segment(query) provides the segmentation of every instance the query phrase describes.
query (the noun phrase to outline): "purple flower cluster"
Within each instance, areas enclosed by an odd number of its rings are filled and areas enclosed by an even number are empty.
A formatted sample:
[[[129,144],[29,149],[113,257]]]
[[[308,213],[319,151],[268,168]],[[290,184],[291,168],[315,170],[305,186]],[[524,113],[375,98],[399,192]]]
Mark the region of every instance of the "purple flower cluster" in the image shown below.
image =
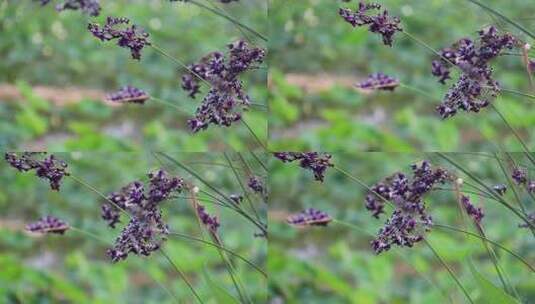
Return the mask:
[[[201,221],[208,229],[211,233],[217,233],[217,231],[220,225],[219,219],[215,216],[210,216],[206,211],[204,206],[198,204],[197,208],[197,212],[198,216]]]
[[[390,16],[386,9],[381,12],[379,12],[375,15],[368,15],[370,10],[380,10],[382,5],[375,3],[366,3],[362,1],[359,1],[358,8],[354,11],[348,8],[340,8],[339,14],[343,19],[354,27],[368,26],[370,32],[381,34],[384,45],[392,46],[393,38],[394,34],[398,31],[402,31],[399,18]]]
[[[333,219],[325,212],[312,208],[307,208],[301,212],[290,216],[287,218],[287,222],[291,225],[300,226],[327,226]]]
[[[121,47],[130,49],[132,58],[138,60],[141,58],[141,51],[146,46],[150,46],[151,44],[148,38],[149,34],[135,25],[127,26],[130,22],[129,18],[119,17],[121,18],[111,17],[107,17],[106,22],[102,27],[99,24],[93,23],[88,24],[88,29],[94,36],[102,41],[109,41],[117,39],[117,45]]]
[[[37,221],[26,225],[25,229],[31,232],[46,233],[63,234],[71,227],[65,221],[49,215],[41,218]]]
[[[389,250],[393,244],[400,246],[412,247],[414,243],[421,241],[425,232],[429,231],[432,225],[432,217],[427,213],[423,196],[430,191],[437,183],[445,183],[449,177],[446,170],[439,168],[433,169],[428,161],[423,161],[420,165],[414,164],[411,166],[412,170],[412,177],[408,178],[404,173],[397,173],[387,178],[373,186],[366,197],[366,208],[370,211],[374,217],[379,218],[380,214],[384,213],[384,206],[387,201],[395,207],[395,209],[391,216],[380,230],[376,239],[371,242],[372,247],[376,254]]]
[[[144,91],[138,88],[128,85],[123,87],[119,91],[111,93],[106,96],[106,100],[113,102],[124,103],[130,103],[145,104],[143,103],[151,97]]]
[[[529,193],[535,193],[535,180],[528,180],[527,173],[526,169],[519,167],[515,167],[517,168],[514,168],[512,173],[511,176],[514,182],[518,185],[524,185]]]
[[[299,161],[299,165],[303,168],[308,169],[312,171],[316,180],[322,182],[324,181],[324,176],[327,169],[334,166],[331,162],[331,155],[327,153],[313,152],[274,152],[273,155],[285,163],[295,161]]]
[[[57,11],[72,10],[81,10],[88,15],[96,17],[100,14],[101,8],[99,0],[66,0],[61,3],[55,6]],[[52,1],[50,0],[39,0],[42,5],[46,5]]]
[[[161,244],[165,240],[168,233],[168,226],[163,222],[162,213],[158,203],[170,198],[171,194],[181,192],[183,188],[183,181],[180,177],[170,176],[166,171],[160,170],[148,174],[148,190],[145,189],[145,185],[139,181],[135,181],[122,188],[119,192],[114,192],[107,196],[107,201],[102,205],[101,212],[102,218],[106,221],[110,227],[115,228],[115,225],[120,222],[120,212],[123,211],[130,215],[130,221],[116,240],[113,248],[108,249],[107,254],[114,263],[127,258],[129,253],[148,256],[154,251],[160,248]]]
[[[250,189],[257,193],[262,193],[264,192],[264,188],[262,180],[257,176],[251,176],[248,180],[248,184],[247,184]]]
[[[197,132],[205,129],[211,124],[223,126],[228,126],[242,118],[239,109],[247,110],[250,104],[250,100],[247,94],[244,92],[243,85],[239,78],[242,73],[252,68],[254,64],[263,62],[265,55],[265,51],[260,48],[252,48],[244,41],[239,41],[228,45],[229,51],[228,58],[225,58],[224,54],[220,52],[214,52],[209,54],[203,58],[197,63],[189,66],[189,72],[182,76],[182,88],[187,91],[190,97],[195,98],[196,94],[200,92],[200,81],[205,81],[211,85],[210,90],[203,100],[201,104],[197,109],[194,118],[188,120],[188,125],[193,132]]]
[[[509,34],[500,35],[495,27],[491,26],[478,32],[479,36],[479,40],[475,42],[467,38],[463,38],[449,48],[446,48],[441,51],[441,59],[432,62],[432,74],[440,79],[438,81],[445,85],[446,80],[450,79],[450,69],[454,65],[461,70],[461,74],[458,80],[448,91],[442,103],[436,109],[440,116],[444,119],[455,115],[458,110],[470,112],[479,112],[482,108],[487,107],[490,103],[490,98],[496,97],[500,91],[500,87],[497,81],[492,78],[492,69],[489,64],[491,60],[497,57],[503,49],[512,49],[517,41]]]
[[[358,88],[368,90],[380,90],[393,91],[399,84],[399,80],[395,78],[379,72],[374,74],[369,75],[368,78],[354,85]]]
[[[515,167],[517,168],[514,168],[512,173],[511,176],[515,183],[518,185],[527,183],[527,173],[525,169],[519,167]]]
[[[481,221],[484,216],[484,213],[482,209],[478,207],[475,207],[471,202],[468,196],[462,195],[461,198],[461,202],[465,209],[468,215],[479,225]]]
[[[5,153],[5,160],[14,168],[15,168],[21,172],[25,172],[35,170],[36,176],[48,180],[52,190],[59,191],[62,180],[64,176],[69,176],[67,169],[67,165],[64,161],[57,159],[53,154],[41,160],[35,158],[41,154],[47,154],[42,152],[23,152],[20,156],[15,153],[7,152],[9,153]]]

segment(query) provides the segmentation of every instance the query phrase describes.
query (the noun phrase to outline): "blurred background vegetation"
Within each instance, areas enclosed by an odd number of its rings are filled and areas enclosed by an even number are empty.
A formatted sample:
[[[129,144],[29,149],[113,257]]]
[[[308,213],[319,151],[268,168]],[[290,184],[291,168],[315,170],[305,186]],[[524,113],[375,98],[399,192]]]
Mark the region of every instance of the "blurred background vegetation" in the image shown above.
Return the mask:
[[[187,3],[164,0],[144,0],[102,1],[102,12],[98,18],[90,18],[79,11],[56,12],[53,3],[43,7],[33,0],[15,1],[8,0],[0,2],[0,118],[0,146],[5,149],[63,151],[98,150],[111,151],[138,150],[142,148],[157,148],[161,150],[199,151],[256,148],[260,147],[244,125],[239,123],[229,128],[211,127],[207,131],[191,134],[185,123],[202,99],[202,94],[194,101],[180,89],[180,78],[184,71],[150,48],[143,49],[141,62],[131,59],[128,50],[117,47],[114,42],[102,43],[87,31],[88,22],[103,22],[107,16],[126,16],[150,33],[151,40],[170,54],[188,64],[195,62],[209,52],[225,49],[227,44],[244,37],[241,31],[230,22],[205,10]],[[267,3],[263,0],[238,1],[223,6],[216,1],[200,0],[207,5],[215,4],[240,21],[262,33],[267,34]],[[183,111],[151,100],[143,106],[135,105],[111,106],[102,102],[103,94],[129,84],[136,86],[161,99],[175,104]],[[243,77],[246,89],[255,103],[266,105],[266,68],[249,72]],[[267,134],[267,111],[261,107],[253,107],[243,116],[261,140],[265,141]],[[252,42],[265,47],[261,41],[248,34]]]
[[[113,265],[105,255],[108,244],[74,230],[67,231],[65,235],[35,235],[24,232],[24,225],[46,215],[51,214],[67,221],[73,226],[93,234],[106,241],[113,242],[125,223],[126,218],[112,231],[100,217],[101,197],[69,178],[64,179],[60,192],[51,191],[46,181],[38,178],[32,173],[19,173],[1,160],[0,165],[0,182],[5,185],[0,191],[0,207],[2,211],[0,222],[0,303],[177,303],[160,284],[176,295],[182,303],[196,303],[188,288],[160,253],[155,252],[149,257],[130,256],[125,260]],[[61,153],[55,155],[68,162],[71,173],[105,194],[116,191],[133,180],[145,180],[148,172],[163,166],[169,172],[180,176],[200,188],[199,198],[210,214],[220,216],[220,237],[225,247],[247,259],[263,270],[267,252],[266,238],[255,237],[256,229],[251,223],[229,209],[213,204],[203,191],[213,194],[213,190],[163,158],[156,159],[153,154],[133,153]],[[214,246],[170,235],[163,247],[172,260],[181,268],[205,303],[237,303],[229,297],[238,297],[225,265]],[[225,194],[244,193],[223,154],[174,153],[169,156],[193,169],[204,180]],[[188,192],[183,192],[182,197],[162,203],[164,218],[172,231],[203,239],[198,222],[191,208]],[[259,272],[239,259],[227,253],[235,267],[237,276],[254,303],[264,303],[266,296],[266,278]],[[251,170],[249,174],[237,154],[227,154],[243,184],[251,172],[265,179],[265,174],[255,157],[248,153],[241,155]],[[266,205],[258,195],[248,194],[262,221],[266,222]],[[250,214],[249,205],[244,201],[243,208]],[[256,155],[260,161],[265,158],[261,155]],[[205,240],[210,241],[206,234]]]
[[[368,191],[333,168],[328,169],[324,184],[314,181],[311,172],[303,170],[296,164],[285,164],[275,158],[270,164],[270,180],[271,194],[269,214],[270,233],[268,260],[270,303],[450,303],[469,303],[446,270],[422,241],[411,248],[396,247],[376,257],[369,244],[387,218],[375,219],[365,208],[365,196]],[[477,238],[435,227],[428,235],[427,240],[456,274],[476,303],[511,303],[502,297],[501,285],[492,263],[482,242]],[[435,154],[383,153],[333,153],[333,163],[369,186],[396,172],[410,172],[410,165],[427,158],[435,165],[444,167],[466,181],[461,191],[474,190],[466,185],[475,182]],[[485,215],[482,224],[486,237],[517,253],[534,266],[535,260],[535,244],[529,230],[517,228],[520,221],[514,214],[495,201],[469,194],[475,205],[484,209]],[[436,224],[444,224],[476,233],[472,224],[461,220],[454,190],[437,190],[430,193],[424,200]],[[492,154],[459,154],[446,155],[490,186],[500,183],[508,185],[508,180]],[[519,294],[522,303],[535,303],[535,283],[532,272],[523,264],[502,250],[496,249],[500,265],[507,278]],[[334,222],[326,227],[295,228],[285,222],[288,215],[309,207],[325,211],[337,220],[355,225],[358,229]],[[522,187],[514,187],[526,210],[534,211],[535,203]],[[510,155],[517,165],[526,164],[530,177],[534,179],[534,168],[524,155]],[[518,207],[514,192],[510,186],[504,197],[509,204]],[[500,154],[502,164],[510,173],[512,164],[508,156]],[[452,185],[443,185],[442,189],[453,189]],[[474,265],[477,271],[471,271],[470,264]],[[489,281],[496,287],[488,286]]]
[[[272,150],[303,150],[338,151],[367,150],[380,151],[495,151],[502,148],[508,151],[522,151],[520,144],[496,113],[488,107],[479,114],[460,113],[455,117],[442,121],[434,110],[450,85],[441,85],[431,74],[431,63],[435,55],[401,33],[395,34],[393,48],[385,46],[377,34],[368,33],[367,28],[354,28],[337,15],[339,7],[356,8],[358,2],[305,0],[299,1],[270,0],[270,13],[270,146]],[[502,22],[471,3],[461,0],[412,0],[406,1],[384,0],[379,2],[394,16],[400,16],[403,28],[435,49],[441,49],[464,37],[476,38],[478,29],[494,23],[500,29],[507,30],[533,45],[532,40],[518,30]],[[494,103],[531,149],[535,147],[535,135],[527,132],[535,121],[534,99],[504,93]],[[494,61],[495,78],[506,88],[533,94],[520,56],[502,56]],[[433,99],[400,87],[396,91],[365,94],[351,87],[354,83],[374,72],[382,72],[400,79],[404,83],[418,88],[437,98]],[[533,2],[524,0],[501,1],[489,0],[484,2],[534,32]]]

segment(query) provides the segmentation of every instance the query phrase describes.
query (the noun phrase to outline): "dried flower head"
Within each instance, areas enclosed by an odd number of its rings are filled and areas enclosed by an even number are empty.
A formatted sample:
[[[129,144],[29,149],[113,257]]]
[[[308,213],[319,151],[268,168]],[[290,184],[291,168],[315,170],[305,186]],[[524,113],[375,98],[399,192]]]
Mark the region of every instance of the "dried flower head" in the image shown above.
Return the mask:
[[[80,10],[89,15],[95,17],[99,15],[101,10],[101,6],[100,5],[99,0],[66,0],[61,3],[55,6],[57,11],[72,10]],[[37,0],[40,4],[44,6],[51,2],[51,0]]]
[[[492,99],[496,97],[500,92],[500,87],[497,81],[492,78],[492,69],[489,64],[491,60],[497,57],[503,49],[512,49],[516,42],[513,36],[506,34],[500,35],[495,27],[491,26],[478,32],[479,34],[479,40],[475,42],[467,38],[461,39],[449,48],[445,48],[440,52],[441,58],[432,62],[432,74],[439,78],[439,82],[443,84],[450,78],[450,70],[454,65],[460,69],[461,74],[458,80],[448,91],[443,101],[436,109],[440,116],[444,119],[455,115],[460,110],[471,112],[478,112],[489,105]]]
[[[380,90],[393,91],[399,84],[399,80],[393,77],[387,75],[383,73],[376,73],[368,76],[368,78],[354,85],[358,88],[368,90]]]
[[[117,192],[113,192],[107,196],[107,200],[103,205],[101,211],[102,218],[107,221],[110,227],[115,228],[115,225],[120,222],[120,211],[127,213],[130,217],[130,221],[116,240],[114,246],[107,251],[108,256],[115,262],[126,259],[129,253],[148,256],[154,251],[160,248],[162,242],[164,242],[169,231],[167,226],[163,221],[160,207],[160,203],[170,198],[173,193],[180,193],[183,188],[183,181],[180,177],[171,176],[165,171],[161,169],[148,174],[148,189],[145,189],[145,185],[139,181],[135,181],[130,183]]]
[[[248,180],[248,187],[253,191],[257,193],[263,193],[264,191],[264,186],[262,181],[260,177],[256,176],[251,176]]]
[[[272,154],[277,158],[286,163],[288,162],[299,161],[299,165],[303,168],[311,170],[314,174],[315,179],[318,181],[323,182],[325,173],[327,168],[335,166],[331,162],[331,155],[327,153],[313,152],[276,152]]]
[[[468,196],[462,195],[461,198],[461,202],[463,205],[468,215],[479,225],[481,221],[484,216],[484,214],[482,208],[476,207],[472,204]]]
[[[207,227],[210,232],[215,234],[217,231],[220,225],[219,220],[216,216],[210,216],[206,211],[204,206],[200,205],[197,206],[197,211],[199,218],[203,224]]]
[[[524,184],[526,184],[527,180],[527,173],[525,169],[519,167],[515,167],[517,168],[514,168],[512,173],[511,176],[514,181],[517,185]]]
[[[64,221],[53,216],[49,215],[41,218],[37,221],[26,225],[25,230],[32,232],[45,233],[64,234],[70,227],[67,222]]]
[[[200,62],[189,66],[189,72],[182,76],[182,88],[187,91],[190,97],[195,98],[196,94],[200,92],[200,81],[205,81],[211,85],[210,90],[196,111],[195,117],[187,121],[188,125],[193,132],[197,132],[205,129],[211,124],[222,126],[229,126],[233,123],[240,120],[242,116],[241,111],[248,110],[250,103],[250,98],[245,92],[239,76],[246,71],[252,68],[256,64],[262,63],[266,52],[260,48],[252,48],[244,41],[240,41],[228,45],[229,51],[228,58],[225,58],[224,54],[220,52],[213,52],[202,58]]]
[[[327,226],[333,219],[325,212],[312,208],[307,208],[301,212],[290,216],[287,218],[287,222],[291,225],[300,226]]]
[[[381,35],[385,45],[392,46],[393,38],[394,34],[398,31],[402,31],[399,18],[390,16],[386,9],[381,12],[379,12],[375,15],[369,15],[369,11],[377,10],[381,10],[381,5],[376,3],[366,3],[362,1],[359,1],[358,8],[354,11],[348,8],[340,8],[339,14],[343,19],[354,27],[368,26],[369,31],[373,33],[377,33]]]
[[[67,169],[67,165],[64,161],[57,159],[54,155],[50,155],[41,160],[37,159],[38,155],[47,154],[43,152],[24,152],[20,154],[8,152],[9,153],[5,153],[5,160],[13,167],[22,172],[34,170],[37,177],[48,180],[52,190],[59,191],[62,180],[64,176],[69,176]]]
[[[138,88],[128,85],[123,87],[117,92],[110,93],[106,96],[106,100],[113,102],[124,103],[130,103],[145,104],[143,103],[151,97],[144,91]]]
[[[412,171],[411,179],[402,173],[398,173],[386,178],[372,187],[366,198],[366,208],[371,211],[373,216],[377,218],[384,212],[384,205],[387,202],[393,205],[395,209],[391,216],[380,230],[376,239],[371,242],[372,247],[377,254],[390,249],[392,245],[412,247],[414,243],[421,241],[425,233],[431,230],[432,222],[432,217],[427,213],[425,203],[423,200],[424,195],[431,191],[436,184],[445,183],[449,178],[447,171],[441,168],[433,169],[428,161],[424,161],[419,165],[414,163],[411,167]]]
[[[109,41],[117,39],[117,45],[121,47],[130,49],[132,58],[138,60],[141,58],[141,51],[146,46],[150,46],[151,44],[148,38],[149,34],[135,25],[127,26],[130,22],[129,18],[119,17],[121,18],[111,17],[107,17],[106,22],[102,27],[99,24],[93,23],[88,24],[88,29],[94,36],[102,41]]]

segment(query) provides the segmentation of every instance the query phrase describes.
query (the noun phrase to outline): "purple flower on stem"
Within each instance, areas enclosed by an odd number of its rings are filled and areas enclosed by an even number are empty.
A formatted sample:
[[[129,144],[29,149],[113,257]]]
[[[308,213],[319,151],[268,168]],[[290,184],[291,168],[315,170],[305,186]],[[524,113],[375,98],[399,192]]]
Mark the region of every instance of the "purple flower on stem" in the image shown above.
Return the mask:
[[[449,177],[446,170],[439,168],[433,169],[428,161],[424,161],[419,165],[415,164],[411,165],[412,171],[411,179],[402,173],[397,173],[372,186],[370,191],[366,197],[366,208],[371,211],[373,216],[377,218],[384,212],[384,207],[385,203],[392,204],[395,209],[391,216],[380,230],[376,239],[371,242],[372,247],[376,254],[389,250],[393,245],[412,247],[414,243],[421,241],[425,232],[430,231],[432,224],[432,217],[427,213],[425,203],[423,200],[424,195],[431,191],[436,184],[445,183]]]
[[[518,168],[514,168],[511,176],[514,181],[517,185],[524,184],[526,184],[527,180],[527,174],[525,170],[523,168],[517,167]]]
[[[448,91],[442,102],[436,109],[439,115],[444,119],[455,115],[460,110],[471,112],[478,112],[489,105],[492,98],[495,98],[500,92],[500,87],[497,81],[492,78],[492,69],[489,64],[491,60],[497,57],[503,49],[512,49],[516,41],[510,34],[499,35],[495,27],[491,26],[478,32],[479,34],[479,39],[476,43],[467,38],[463,38],[449,48],[445,48],[440,52],[441,58],[432,62],[432,74],[439,78],[440,83],[445,84],[446,80],[450,79],[450,69],[454,66],[458,67],[461,71],[461,75],[457,81]]]
[[[113,102],[124,103],[130,103],[145,104],[143,103],[151,97],[144,91],[138,88],[128,85],[123,87],[117,92],[110,93],[106,96],[106,100]]]
[[[295,161],[299,161],[299,165],[303,168],[311,170],[314,174],[315,180],[323,182],[325,173],[328,168],[335,166],[331,162],[331,155],[326,153],[312,152],[276,152],[272,154],[285,163]]]
[[[376,73],[368,76],[368,78],[354,85],[358,88],[368,90],[380,90],[393,91],[399,84],[399,80],[395,78],[382,73]]]
[[[373,33],[377,33],[381,35],[385,45],[392,46],[393,38],[394,34],[398,31],[402,31],[399,18],[390,16],[386,9],[381,12],[379,12],[375,15],[368,15],[370,10],[380,10],[382,5],[375,3],[366,3],[360,0],[357,10],[354,11],[348,8],[340,8],[339,14],[343,19],[354,27],[368,26],[369,31]]]
[[[287,218],[287,222],[291,225],[300,226],[327,226],[333,219],[325,212],[312,208],[307,208],[301,212],[290,216]]]
[[[67,222],[57,218],[49,215],[41,218],[37,221],[26,225],[25,229],[30,232],[45,233],[64,234],[70,227]]]
[[[204,206],[198,204],[197,208],[197,212],[200,219],[203,224],[207,227],[210,232],[214,234],[218,232],[217,231],[220,225],[219,220],[216,216],[210,216],[206,211]]]
[[[102,207],[101,212],[102,218],[106,221],[110,227],[115,228],[115,225],[120,222],[120,211],[127,213],[130,217],[130,221],[115,241],[114,246],[107,251],[108,256],[115,262],[126,259],[129,253],[148,256],[154,251],[159,249],[169,232],[167,226],[164,222],[159,204],[164,201],[170,198],[173,193],[180,193],[183,188],[183,180],[178,177],[171,176],[162,169],[148,174],[148,190],[145,189],[145,185],[139,181],[135,181],[122,188],[119,192],[113,192],[107,196],[107,200]]]
[[[252,190],[257,193],[263,193],[264,189],[264,187],[261,179],[257,176],[251,176],[248,181],[248,187]]]
[[[252,68],[256,64],[262,63],[266,52],[260,48],[252,48],[244,41],[239,41],[228,45],[229,53],[227,59],[222,52],[214,52],[209,54],[203,58],[197,63],[189,66],[189,72],[182,76],[182,87],[193,99],[200,91],[200,82],[204,81],[210,84],[211,88],[196,111],[195,117],[187,121],[188,125],[193,132],[197,132],[206,129],[211,124],[222,126],[230,126],[235,122],[240,120],[242,116],[240,109],[243,111],[248,109],[250,104],[249,96],[245,92],[241,81],[239,77],[242,73]]]
[[[52,190],[59,191],[62,180],[64,176],[69,176],[67,169],[67,164],[63,161],[57,159],[53,154],[41,160],[36,159],[36,156],[47,153],[41,152],[23,152],[20,156],[15,153],[5,153],[5,160],[14,168],[21,172],[25,172],[35,170],[36,176],[48,180]]]
[[[468,215],[479,225],[481,221],[484,216],[484,214],[482,208],[476,207],[472,204],[468,196],[462,195],[461,198],[461,202],[463,205]]]
[[[121,18],[111,17],[107,17],[106,22],[102,27],[99,24],[93,23],[88,24],[88,29],[94,36],[102,41],[109,41],[117,39],[117,45],[121,47],[130,49],[132,58],[138,60],[141,58],[141,51],[146,46],[150,46],[151,44],[148,38],[150,35],[135,25],[127,26],[130,22],[129,18],[119,17]]]

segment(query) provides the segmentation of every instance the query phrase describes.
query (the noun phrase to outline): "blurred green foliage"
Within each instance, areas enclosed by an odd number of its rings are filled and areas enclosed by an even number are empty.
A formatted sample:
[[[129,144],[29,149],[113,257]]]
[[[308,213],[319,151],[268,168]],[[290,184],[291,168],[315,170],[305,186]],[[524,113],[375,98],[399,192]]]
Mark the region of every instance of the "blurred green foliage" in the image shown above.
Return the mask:
[[[440,85],[431,74],[431,63],[435,55],[403,34],[397,32],[392,49],[384,45],[377,34],[368,33],[366,28],[354,28],[337,15],[339,7],[356,8],[358,0],[349,2],[308,0],[297,1],[271,0],[269,18],[271,27],[270,46],[270,146],[272,150],[368,151],[495,151],[502,149],[509,151],[522,151],[522,147],[509,129],[494,111],[488,108],[477,114],[460,113],[455,117],[442,121],[434,110],[452,82],[446,86]],[[467,1],[450,0],[408,1],[386,0],[380,2],[392,15],[401,17],[403,29],[420,39],[436,50],[449,46],[460,38],[477,36],[477,30],[494,23],[500,29],[509,31],[528,42],[534,44],[526,35]],[[503,93],[494,103],[531,149],[535,146],[535,134],[527,133],[535,121],[534,99]],[[425,91],[435,99],[401,87],[394,92],[362,94],[338,78],[359,79],[376,72],[382,72],[399,78],[401,82]],[[505,88],[533,94],[520,56],[502,56],[493,62],[495,77]],[[535,32],[535,20],[532,15],[532,1],[520,0],[509,1],[489,0],[484,2]],[[315,82],[331,81],[335,84],[322,90],[310,90],[288,79],[296,75],[307,77],[304,85],[313,86]]]
[[[126,260],[113,264],[106,257],[105,251],[119,234],[127,219],[122,217],[122,224],[112,231],[100,217],[100,208],[103,198],[69,178],[64,179],[60,192],[51,191],[46,180],[41,180],[32,173],[19,173],[2,161],[0,165],[0,182],[6,186],[0,189],[0,207],[3,211],[0,223],[0,303],[177,303],[166,289],[177,296],[181,303],[196,303],[188,288],[162,255],[157,252],[148,257],[129,256]],[[214,195],[214,191],[168,161],[156,158],[154,154],[132,153],[77,153],[55,154],[69,163],[69,171],[77,178],[85,181],[102,193],[107,194],[134,180],[146,180],[147,172],[162,167],[200,188],[198,197],[210,213],[221,218],[220,237],[224,247],[238,254],[264,270],[267,251],[266,238],[255,237],[255,226],[238,214],[213,202],[203,191]],[[163,247],[172,260],[181,268],[205,303],[236,303],[237,294],[224,262],[215,247],[170,234]],[[224,156],[220,154],[170,153],[171,157],[193,169],[202,179],[223,193],[244,193]],[[189,192],[184,191],[180,197],[162,203],[164,217],[171,231],[211,241],[207,234],[203,234],[192,208]],[[227,254],[234,265],[236,276],[254,303],[264,303],[266,296],[266,279],[261,273],[234,256]],[[70,230],[64,235],[35,235],[24,232],[24,225],[48,213],[68,221],[71,225],[85,232]],[[241,181],[246,184],[247,178],[252,173],[265,179],[265,173],[255,157],[247,153],[241,155],[251,171],[247,170],[237,154],[227,154]],[[266,222],[267,206],[257,194],[247,192],[262,222]],[[243,209],[251,214],[250,205],[244,201]],[[264,156],[256,155],[263,162]],[[92,233],[96,238],[85,234]]]
[[[270,180],[271,194],[269,214],[270,236],[268,252],[269,290],[272,303],[469,303],[446,270],[422,241],[411,248],[394,248],[377,256],[373,253],[370,243],[387,217],[376,220],[365,208],[366,189],[333,168],[328,169],[324,183],[315,182],[311,173],[302,169],[296,164],[284,164],[276,159],[270,163]],[[476,303],[507,303],[499,278],[481,240],[464,234],[434,227],[427,235],[427,239],[445,262],[451,267]],[[434,153],[422,154],[396,153],[333,153],[333,163],[370,186],[395,172],[410,172],[410,164],[427,159],[465,181],[460,191],[475,191],[470,186],[474,181]],[[534,266],[535,260],[533,236],[527,229],[517,228],[522,221],[498,202],[473,194],[468,194],[475,205],[484,209],[485,215],[482,224],[486,237],[517,253]],[[442,224],[477,233],[474,226],[460,217],[454,185],[443,185],[425,197],[428,209],[436,224]],[[501,268],[506,278],[518,293],[522,303],[532,303],[535,298],[535,282],[529,268],[504,251],[494,247]],[[447,155],[491,187],[499,183],[508,184],[508,180],[491,154],[452,153]],[[328,212],[336,220],[326,227],[295,228],[284,222],[288,215],[310,207]],[[524,208],[529,211],[535,210],[535,202],[523,187],[514,186]],[[521,153],[511,155],[517,165],[525,165],[532,179],[535,175],[535,168]],[[518,208],[514,192],[510,186],[504,197],[509,204]],[[504,155],[498,155],[509,174],[513,163]]]
[[[0,96],[0,147],[7,149],[31,149],[54,151],[90,150],[118,151],[154,148],[161,150],[202,151],[230,149],[239,150],[259,148],[259,144],[242,123],[229,128],[211,127],[206,131],[193,134],[186,127],[186,120],[192,116],[202,97],[192,100],[180,88],[180,77],[185,71],[150,48],[144,49],[141,61],[131,59],[128,50],[117,47],[114,42],[101,43],[86,30],[88,22],[103,22],[107,16],[126,16],[149,32],[152,42],[187,64],[195,62],[209,52],[225,49],[227,44],[245,37],[237,27],[228,21],[194,5],[164,0],[138,1],[102,1],[102,14],[96,18],[90,18],[78,11],[55,12],[53,4],[43,7],[31,0],[19,1],[7,0],[0,3],[0,83],[16,85],[23,96],[21,100],[5,100]],[[129,84],[142,88],[154,96],[177,105],[181,110],[151,100],[143,106],[133,105],[110,107],[97,100],[86,99],[67,105],[55,105],[39,99],[32,92],[32,87],[38,85],[58,88],[60,95],[62,88],[94,89],[109,92]],[[225,5],[223,9],[233,17],[262,33],[267,33],[267,3],[263,0],[251,0]],[[263,68],[245,74],[244,80],[246,89],[254,103],[265,105],[267,101],[266,78],[267,70]],[[262,142],[267,139],[267,113],[264,107],[253,107],[243,116]],[[265,43],[248,34],[254,44],[265,47]],[[207,4],[216,2],[211,0],[203,1]]]

